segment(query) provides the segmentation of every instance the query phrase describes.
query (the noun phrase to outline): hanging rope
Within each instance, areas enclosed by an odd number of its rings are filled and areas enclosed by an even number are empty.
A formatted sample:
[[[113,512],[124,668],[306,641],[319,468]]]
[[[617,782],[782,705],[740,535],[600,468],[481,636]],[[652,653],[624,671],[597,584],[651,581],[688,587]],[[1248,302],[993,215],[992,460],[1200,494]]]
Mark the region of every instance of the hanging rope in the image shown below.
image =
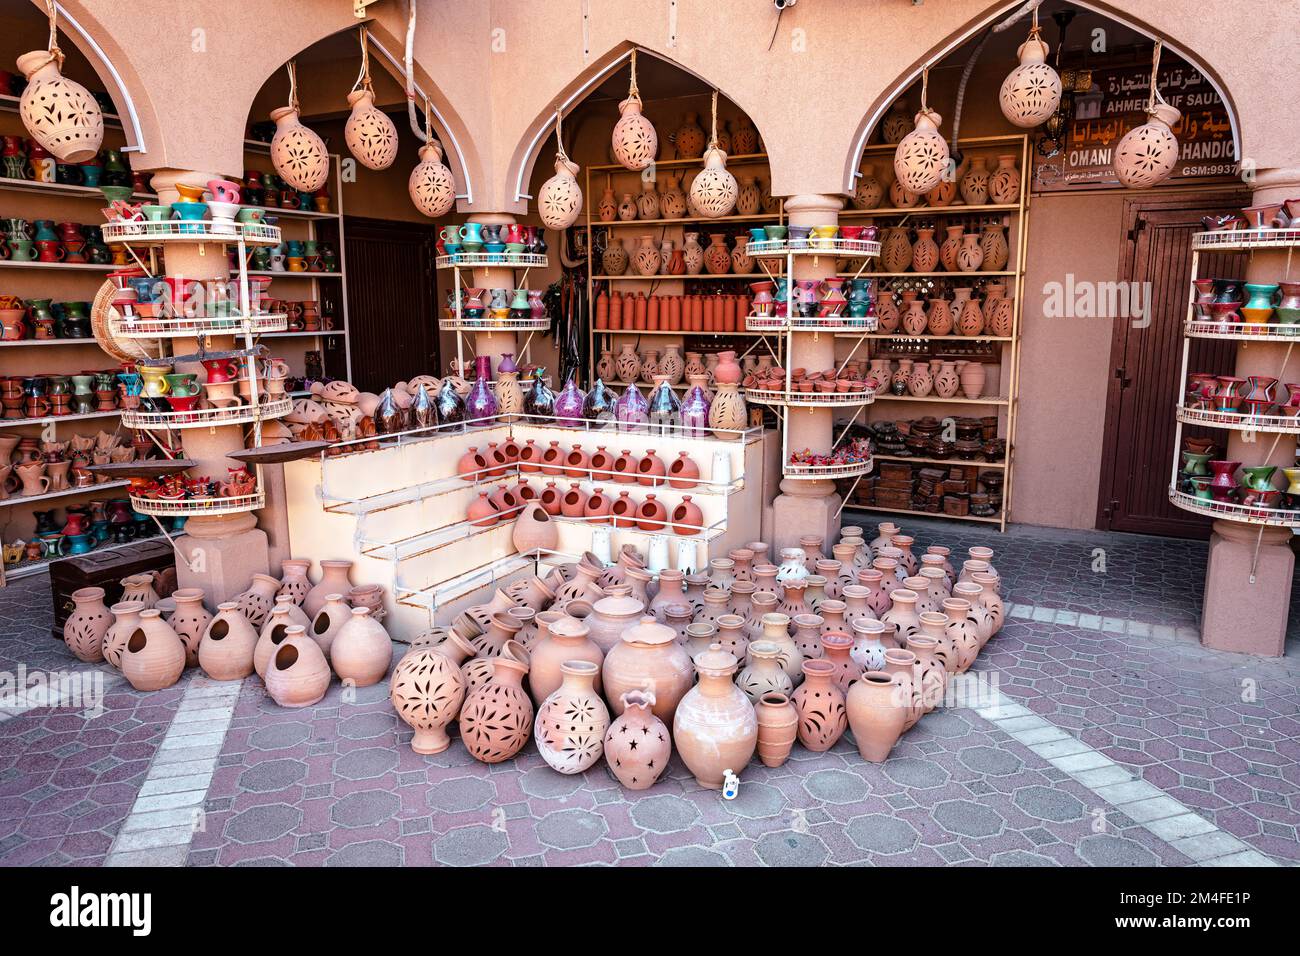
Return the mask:
[[[365,89],[373,93],[368,51],[368,32],[363,25],[359,30],[359,39],[361,47],[362,57],[360,73],[351,90]]]
[[[562,115],[561,110],[558,106],[555,111],[556,123],[557,156],[566,163],[570,162],[569,158],[563,146],[562,137]]]
[[[295,112],[299,112],[299,104],[297,92],[296,69],[296,60],[290,60],[287,64],[287,70],[290,87],[289,90],[289,105]]]
[[[45,0],[46,4],[49,23],[49,35],[47,47],[52,60],[61,68],[65,57],[58,44],[57,21],[57,8],[54,0]]]
[[[1154,47],[1147,112],[1152,113],[1157,105],[1164,105],[1166,102],[1159,92],[1157,86],[1157,78],[1162,48],[1162,39],[1156,38]]]
[[[633,47],[630,57],[630,81],[628,99],[633,100],[639,104],[641,101],[637,79],[637,50]]]
[[[711,107],[711,127],[709,143],[709,149],[714,149],[718,147],[717,132],[717,117],[718,91],[715,89],[712,94]]]
[[[921,98],[920,113],[933,117],[938,116],[935,112],[929,108],[927,100],[928,96],[928,82],[930,67],[927,65],[923,70]]]

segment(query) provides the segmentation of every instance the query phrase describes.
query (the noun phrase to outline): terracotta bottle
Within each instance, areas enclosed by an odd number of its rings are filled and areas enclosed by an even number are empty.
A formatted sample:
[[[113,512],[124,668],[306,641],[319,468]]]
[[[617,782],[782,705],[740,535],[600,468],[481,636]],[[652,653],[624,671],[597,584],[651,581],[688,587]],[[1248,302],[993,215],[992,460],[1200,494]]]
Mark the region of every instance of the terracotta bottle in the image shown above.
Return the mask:
[[[850,688],[847,698],[848,720],[860,754],[864,759],[874,762],[883,762],[902,733],[909,714],[907,694],[899,678],[891,674],[873,671],[865,674]]]
[[[499,656],[493,659],[493,677],[470,692],[461,710],[459,721],[462,740],[471,756],[484,763],[497,763],[515,756],[526,744],[532,730],[534,708],[531,700],[522,688],[522,681],[529,669],[529,664],[513,657]]]
[[[295,605],[301,607],[312,586],[308,576],[311,564],[310,559],[289,559],[281,561],[282,576],[276,598],[288,597]]]
[[[213,617],[203,605],[204,592],[197,588],[184,588],[174,591],[171,596],[176,605],[176,609],[167,620],[169,624],[181,639],[186,649],[186,667],[198,665],[198,650],[201,639]]]
[[[266,669],[265,680],[268,693],[281,707],[294,708],[306,707],[319,702],[327,691],[330,681],[330,669],[319,646],[307,636],[302,626],[294,625],[288,628]]]
[[[121,658],[123,674],[136,690],[143,691],[161,690],[176,683],[185,667],[185,647],[175,632],[162,620],[160,611],[153,608],[141,611],[139,625],[129,637]]]
[[[805,748],[817,752],[829,750],[840,738],[847,727],[847,719],[844,696],[835,683],[835,666],[827,661],[819,659],[803,662],[804,683],[793,693],[792,700],[799,715],[798,738]]]
[[[767,767],[780,767],[788,758],[797,735],[799,720],[798,714],[788,695],[783,693],[767,693],[756,703],[755,708],[758,723],[757,752],[762,763]]]
[[[258,636],[241,611],[237,602],[229,601],[218,605],[218,614],[210,620],[200,639],[197,653],[199,666],[210,679],[222,681],[243,679],[254,672],[254,655]]]
[[[681,700],[673,721],[673,738],[683,761],[701,786],[712,789],[722,789],[726,770],[739,775],[753,756],[758,736],[758,721],[753,706],[742,690],[732,683],[738,660],[715,644],[695,658],[699,681]]]
[[[452,630],[443,644],[411,651],[402,658],[394,669],[390,682],[391,699],[398,716],[413,729],[412,750],[420,754],[435,754],[446,750],[451,743],[445,728],[459,713],[465,697],[465,684],[459,661],[473,654],[472,646]]]
[[[64,640],[71,652],[82,662],[95,663],[104,660],[103,643],[114,620],[104,602],[105,590],[100,587],[89,587],[75,590],[71,596],[76,607],[65,622],[63,629]]]
[[[672,749],[671,738],[667,727],[653,712],[655,697],[652,691],[633,690],[621,695],[622,712],[610,725],[604,740],[604,754],[610,770],[624,787],[631,790],[644,790],[652,786],[667,767]]]
[[[590,637],[590,629],[587,624],[566,615],[550,625],[530,652],[529,688],[534,702],[539,706],[558,689],[563,681],[562,665],[569,661],[585,661],[594,664],[597,669],[593,682],[597,693],[602,689],[600,670],[605,656],[600,648]]]
[[[351,619],[340,628],[331,645],[330,663],[341,680],[353,682],[354,686],[363,687],[377,683],[386,676],[392,661],[392,642],[383,626],[374,619],[369,608],[352,608]]]
[[[568,660],[561,664],[562,683],[539,706],[534,724],[534,737],[539,751],[549,767],[563,774],[578,774],[595,765],[602,755],[604,737],[610,726],[609,712],[594,685],[600,674],[600,667],[588,660]]]
[[[314,619],[327,600],[328,595],[335,593],[346,595],[352,586],[350,575],[352,562],[347,560],[321,560],[322,577],[319,582],[309,591],[304,599],[302,606],[308,617]]]
[[[640,621],[622,632],[620,642],[606,653],[602,669],[605,694],[616,714],[620,712],[622,695],[629,690],[649,690],[655,694],[654,714],[666,723],[671,721],[679,702],[692,685],[693,669],[688,653],[676,641],[676,633],[672,628],[659,624],[651,616],[643,616]]]
[[[748,662],[736,679],[736,684],[756,707],[764,696],[774,692],[789,696],[793,689],[792,682],[781,666],[780,659],[781,649],[773,642],[760,640],[748,644]]]

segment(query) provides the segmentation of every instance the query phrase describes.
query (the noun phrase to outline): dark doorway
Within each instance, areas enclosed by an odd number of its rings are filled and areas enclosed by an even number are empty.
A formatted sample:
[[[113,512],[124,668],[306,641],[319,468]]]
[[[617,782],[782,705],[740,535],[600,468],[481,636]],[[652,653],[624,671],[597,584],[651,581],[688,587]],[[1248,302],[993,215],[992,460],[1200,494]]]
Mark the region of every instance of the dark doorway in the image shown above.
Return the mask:
[[[353,384],[361,390],[377,392],[420,374],[436,374],[442,365],[439,357],[434,262],[437,228],[414,222],[382,220],[347,216],[345,220],[348,315]]]
[[[1131,318],[1117,318],[1112,349],[1112,377],[1108,388],[1106,433],[1100,485],[1098,527],[1106,530],[1208,539],[1212,521],[1171,506],[1167,494],[1171,470],[1183,349],[1183,325],[1188,313],[1192,261],[1191,236],[1204,229],[1200,217],[1239,209],[1249,202],[1248,194],[1220,193],[1189,194],[1161,199],[1134,199],[1126,202],[1119,281],[1149,284],[1151,322],[1148,328],[1135,328]],[[1234,369],[1236,345],[1233,341],[1190,339],[1189,370],[1229,375]],[[1243,253],[1202,253],[1198,272],[1200,277],[1242,277],[1245,260]],[[1224,444],[1229,434],[1222,430],[1185,428],[1184,434],[1205,434]]]

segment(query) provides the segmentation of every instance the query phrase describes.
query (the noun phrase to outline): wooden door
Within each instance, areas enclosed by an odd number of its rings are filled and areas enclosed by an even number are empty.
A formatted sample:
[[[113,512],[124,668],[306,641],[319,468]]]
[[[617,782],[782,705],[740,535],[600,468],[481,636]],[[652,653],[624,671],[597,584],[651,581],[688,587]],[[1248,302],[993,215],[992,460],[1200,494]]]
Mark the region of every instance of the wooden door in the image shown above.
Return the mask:
[[[377,392],[420,374],[437,374],[442,365],[439,357],[434,263],[436,228],[418,223],[345,217],[349,341],[352,358],[352,383],[361,390]]]
[[[1106,530],[1208,539],[1212,521],[1171,506],[1167,494],[1173,455],[1183,347],[1182,327],[1187,315],[1191,274],[1191,236],[1202,229],[1201,216],[1242,208],[1249,196],[1223,193],[1128,201],[1125,207],[1125,241],[1122,248],[1119,280],[1146,288],[1150,306],[1150,325],[1146,327],[1128,317],[1116,317],[1098,510],[1098,527]],[[1235,365],[1236,342],[1193,338],[1190,345],[1189,370],[1231,375]],[[1201,254],[1199,272],[1200,277],[1242,277],[1245,259],[1241,253]],[[1184,434],[1207,434],[1222,443],[1228,438],[1223,430],[1184,428]]]

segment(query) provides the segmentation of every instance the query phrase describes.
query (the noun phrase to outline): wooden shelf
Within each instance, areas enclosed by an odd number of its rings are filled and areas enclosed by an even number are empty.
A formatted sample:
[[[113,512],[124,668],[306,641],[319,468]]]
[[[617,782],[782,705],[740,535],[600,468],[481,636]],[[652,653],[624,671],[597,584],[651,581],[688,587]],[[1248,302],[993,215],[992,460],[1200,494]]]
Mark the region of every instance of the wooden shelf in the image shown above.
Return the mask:
[[[916,456],[901,456],[878,453],[873,456],[878,461],[896,462],[923,465],[974,467],[994,469],[1003,469],[1007,467],[1006,461],[992,462],[981,460],[964,460],[955,456],[948,459],[927,458]]]
[[[839,277],[860,278],[874,277],[879,278],[904,278],[908,277],[925,278],[930,277],[934,278],[975,279],[995,277],[1010,277],[1020,274],[1012,269],[1002,271],[954,272],[941,271],[927,272],[858,272],[846,271],[837,273]]]
[[[33,261],[24,261],[16,262],[12,260],[0,260],[0,267],[9,269],[38,270],[45,269],[59,271],[107,272],[125,267],[110,264],[104,265],[88,263],[47,262]]]
[[[23,339],[17,340],[0,341],[0,347],[45,346],[75,345],[92,346],[99,348],[98,341],[92,337],[84,338]]]
[[[1012,342],[1015,338],[1008,336],[964,336],[951,334],[945,335],[934,335],[928,334],[914,335],[902,332],[886,333],[869,333],[837,332],[836,337],[853,339],[864,338],[876,340],[884,340],[899,339],[956,342]]]
[[[728,273],[719,274],[699,273],[701,274],[665,275],[656,275],[646,276],[626,274],[618,276],[598,275],[592,276],[593,281],[652,281],[675,280],[713,280],[736,279],[769,279],[767,273],[748,273],[744,274]]]
[[[850,502],[844,505],[846,510],[850,510],[896,514],[910,515],[918,517],[997,524],[1001,524],[1003,520],[1001,513],[988,517],[970,515],[960,516],[947,514],[943,512],[932,512],[913,509],[902,509],[881,507]]]
[[[950,215],[976,215],[984,213],[1018,212],[1020,207],[1018,203],[1004,204],[988,204],[980,205],[960,205],[956,204],[944,207],[921,206],[908,208],[898,207],[883,207],[867,210],[848,208],[840,211],[839,218],[865,218],[875,216],[888,216],[917,215],[931,217]]]
[[[895,395],[881,392],[876,394],[876,399],[882,401],[902,401],[926,403],[988,405],[1004,406],[1009,405],[1009,399],[996,397],[983,397],[974,399],[956,396],[949,398],[943,398],[935,394],[919,397],[910,395]]]
[[[618,330],[606,329],[595,329],[594,332],[599,335],[665,336],[675,336],[679,337],[712,335],[713,336],[738,336],[757,337],[766,334],[762,332],[741,331],[698,331],[676,330],[636,330],[622,329]]]
[[[5,565],[4,569],[6,581],[12,581],[38,573],[48,568],[50,564],[76,556],[72,555],[56,557],[10,565]],[[147,542],[157,540],[162,537],[161,533],[119,544],[102,544],[92,549],[90,553],[108,552],[128,549]]]
[[[762,213],[750,215],[731,215],[715,218],[696,216],[685,216],[674,219],[666,218],[642,220],[593,220],[591,224],[592,228],[614,227],[655,226],[698,223],[711,224],[721,224],[743,222],[765,221],[775,225],[781,223],[780,213]]]
[[[305,279],[328,278],[342,278],[343,272],[312,272],[306,271],[302,272],[259,270],[248,270],[248,276],[268,276],[274,278]]]
[[[101,418],[117,417],[121,414],[119,409],[110,411],[99,411],[82,414],[73,414],[58,416],[46,416],[38,418],[8,419],[0,418],[0,428],[42,424],[49,422],[77,421]]]

